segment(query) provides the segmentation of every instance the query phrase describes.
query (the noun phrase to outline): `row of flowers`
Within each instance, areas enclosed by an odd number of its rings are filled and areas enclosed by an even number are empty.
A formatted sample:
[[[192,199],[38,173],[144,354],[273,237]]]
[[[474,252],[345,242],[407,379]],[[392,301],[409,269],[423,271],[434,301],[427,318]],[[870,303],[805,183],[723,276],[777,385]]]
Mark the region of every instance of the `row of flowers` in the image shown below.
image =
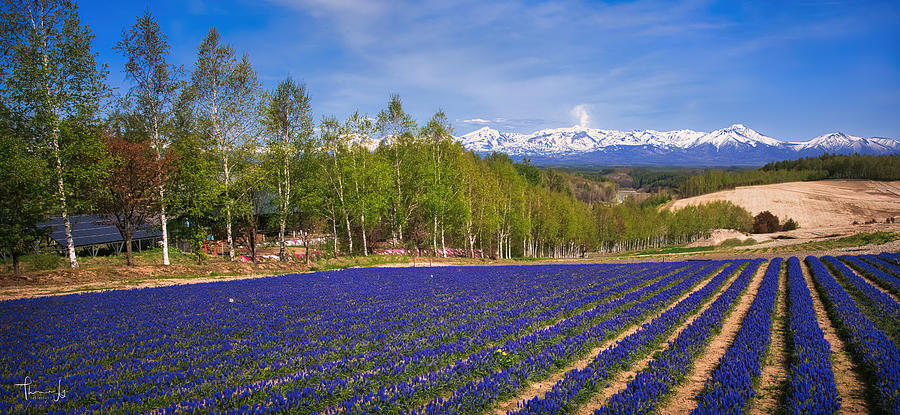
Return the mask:
[[[833,414],[840,408],[841,399],[838,394],[830,357],[831,353],[830,344],[825,338],[817,319],[811,295],[802,272],[802,266],[798,258],[792,257],[787,260],[789,303],[789,326],[796,355],[790,370],[791,376],[790,389],[787,399],[788,411],[793,414]]]
[[[659,399],[668,393],[672,386],[680,382],[693,366],[693,362],[706,346],[709,339],[721,326],[728,311],[733,308],[739,297],[745,290],[763,260],[755,260],[748,265],[722,294],[678,335],[659,356],[651,360],[648,367],[637,374],[634,379],[628,382],[626,389],[612,396],[607,403],[594,413],[599,415],[647,413],[654,410]]]
[[[673,288],[696,284],[698,275],[708,274],[709,264],[698,264],[687,267],[685,263],[676,263],[676,267],[661,272],[664,277],[637,290],[633,289],[577,317],[580,321],[571,319],[515,340],[502,348],[505,354],[516,356],[516,360],[494,370],[486,371],[487,375],[472,379],[459,386],[446,397],[438,396],[423,406],[408,412],[414,414],[438,414],[454,412],[472,412],[491,406],[498,397],[516,392],[528,377],[540,376],[585,351],[615,328],[614,324],[625,309],[643,309],[648,301],[668,295]],[[501,355],[494,354],[493,358],[504,360]],[[673,273],[673,269],[682,269]]]
[[[744,413],[751,399],[755,395],[753,382],[761,375],[762,365],[770,341],[772,318],[779,282],[779,276],[782,266],[782,258],[774,258],[769,264],[756,297],[751,305],[738,330],[732,345],[719,360],[719,365],[707,380],[698,400],[698,407],[692,411],[692,415],[721,415],[732,414],[736,415]]]
[[[842,280],[848,288],[856,294],[861,301],[870,307],[875,313],[874,320],[878,323],[888,320],[900,323],[900,305],[890,296],[874,286],[858,275],[844,263],[831,256],[825,256],[820,259],[836,273],[832,275]],[[884,272],[863,261],[859,261],[859,269],[866,275],[877,275],[888,276]],[[900,328],[894,324],[891,328],[882,326],[886,330],[893,330],[894,338],[900,338]],[[851,263],[855,258],[842,257],[842,259]]]
[[[73,412],[145,410],[167,406],[174,411],[209,408],[201,403],[211,396],[234,397],[254,388],[297,396],[309,390],[338,390],[345,375],[369,372],[377,379],[387,367],[396,378],[455,356],[465,355],[492,340],[479,334],[535,325],[521,316],[539,316],[548,304],[561,313],[576,299],[607,288],[611,279],[625,283],[630,270],[657,269],[671,265],[633,265],[508,267],[398,270],[352,270],[241,281],[101,293],[3,302],[0,323],[5,333],[21,333],[0,342],[4,393],[0,413],[28,406]],[[68,398],[61,403],[27,401],[11,386],[27,377],[42,385],[58,379],[68,387]],[[240,400],[212,400],[214,406],[240,408],[246,403]],[[398,356],[406,366],[400,373],[395,366]],[[301,382],[287,382],[287,378],[300,374]],[[433,273],[424,283],[422,273]],[[543,320],[560,317],[549,313]]]
[[[838,258],[858,271],[870,278],[876,283],[895,293],[900,293],[900,279],[896,275],[900,275],[900,267],[889,262],[883,260],[879,257],[871,255],[861,256],[857,257],[844,255]],[[894,274],[883,271],[882,269],[889,270]]]
[[[527,286],[514,288],[511,292],[503,293],[507,300],[496,302],[496,293],[487,293],[476,290],[468,293],[469,299],[463,307],[442,318],[444,326],[456,316],[477,317],[473,322],[436,331],[422,347],[395,347],[385,352],[380,359],[364,353],[344,359],[349,365],[336,370],[323,370],[301,371],[284,375],[267,384],[248,384],[235,393],[220,393],[188,404],[193,408],[234,407],[244,401],[254,402],[249,408],[261,411],[269,409],[315,411],[326,410],[350,396],[360,395],[369,396],[386,389],[385,384],[400,382],[411,374],[433,369],[451,359],[484,349],[486,344],[499,340],[504,334],[526,329],[535,322],[534,318],[545,319],[549,317],[534,315],[539,310],[534,306],[548,303],[564,305],[562,294],[567,291],[576,298],[586,294],[587,299],[591,298],[591,292],[602,287],[604,282],[619,276],[620,266],[599,271],[573,268],[555,270],[552,281],[520,281]],[[418,338],[403,328],[397,332],[412,342],[418,342]],[[512,307],[508,299],[520,296],[526,300]],[[394,406],[402,395],[396,392],[388,399]],[[484,277],[478,272],[486,269],[474,268],[470,278]],[[501,273],[515,278],[514,270],[500,268]],[[421,272],[452,272],[448,270],[432,269]],[[438,309],[432,314],[439,318],[442,313]],[[302,394],[288,394],[295,390],[303,390]],[[435,274],[430,274],[429,281],[435,280]],[[171,410],[177,410],[180,405],[172,405]],[[576,283],[565,288],[568,282]],[[493,305],[484,308],[485,302]],[[497,330],[504,326],[508,331]]]
[[[583,369],[576,369],[568,372],[543,396],[538,396],[524,403],[515,414],[553,414],[572,410],[575,402],[594,391],[599,384],[651,346],[663,341],[665,336],[690,314],[698,310],[704,301],[715,293],[731,274],[741,266],[744,262],[736,262],[726,266],[700,289],[695,291],[634,332],[602,351]],[[688,281],[665,292],[654,302],[647,302],[655,309],[671,302],[719,268],[720,264],[715,264],[702,273],[696,274],[692,281]],[[630,308],[623,312],[619,320],[619,325],[634,324],[647,314],[647,308]],[[669,302],[664,302],[664,298],[669,298]]]
[[[874,375],[874,383],[880,405],[887,413],[900,414],[900,349],[862,312],[849,294],[835,279],[823,263],[818,258],[810,256],[806,258],[814,278],[824,293],[825,300],[830,304],[837,323],[848,332],[851,349],[859,356]],[[837,261],[826,257],[833,265]],[[840,268],[842,273],[850,269]]]

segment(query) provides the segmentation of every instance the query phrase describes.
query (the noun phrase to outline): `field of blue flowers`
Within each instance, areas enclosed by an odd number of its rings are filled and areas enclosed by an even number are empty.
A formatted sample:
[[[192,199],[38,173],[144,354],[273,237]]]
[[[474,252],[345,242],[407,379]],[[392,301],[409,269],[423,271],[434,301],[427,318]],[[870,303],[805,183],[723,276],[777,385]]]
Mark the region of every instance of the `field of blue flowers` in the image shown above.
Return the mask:
[[[752,409],[770,349],[776,297],[787,296],[791,359],[781,401],[787,414],[836,413],[843,402],[831,363],[832,347],[823,335],[807,283],[817,291],[866,380],[872,407],[884,413],[900,414],[900,352],[896,320],[900,313],[900,254],[749,260],[707,260],[622,264],[590,264],[353,269],[242,280],[0,301],[0,413],[311,413],[472,414],[498,411],[501,402],[517,401],[510,413],[547,414],[574,412],[638,360],[651,360],[619,391],[604,398],[596,414],[662,413],[676,386],[683,382],[743,295],[754,296],[730,345],[697,395],[695,414],[740,414]],[[527,392],[530,384],[552,378],[551,386],[537,394]],[[574,368],[579,358],[589,363]]]

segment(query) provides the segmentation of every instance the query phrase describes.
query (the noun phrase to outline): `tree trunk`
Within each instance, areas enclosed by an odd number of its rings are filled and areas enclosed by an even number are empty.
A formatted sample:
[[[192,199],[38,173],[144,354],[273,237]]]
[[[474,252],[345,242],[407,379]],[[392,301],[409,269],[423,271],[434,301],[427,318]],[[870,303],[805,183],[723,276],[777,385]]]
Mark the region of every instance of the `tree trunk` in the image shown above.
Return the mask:
[[[229,260],[234,262],[235,255],[232,231],[232,220],[231,203],[229,191],[229,173],[228,158],[223,156],[223,159],[225,188],[226,206],[226,232],[229,255]]]
[[[352,236],[351,227],[349,219],[349,216],[345,210],[344,214],[344,218],[346,229],[348,240],[348,255],[353,255],[353,243]]]
[[[333,230],[333,246],[334,250],[333,255],[334,258],[337,258],[338,252],[337,228],[336,224],[336,220],[333,216],[332,218]]]
[[[288,259],[285,255],[286,246],[285,239],[285,233],[287,210],[290,205],[290,172],[287,154],[285,154],[283,166],[284,181],[283,186],[283,190],[284,194],[282,198],[282,203],[280,215],[279,234],[279,242],[280,246],[279,253],[279,257],[281,261],[285,261]],[[283,141],[287,141],[286,136]]]
[[[14,274],[18,275],[20,272],[20,259],[19,255],[15,252],[12,252],[12,259]]]
[[[433,255],[437,255],[438,250],[437,247],[437,230],[438,232],[437,216],[433,216],[433,230],[432,234],[433,238]]]
[[[360,226],[361,224],[361,232],[363,251],[363,255],[367,257],[368,256],[367,245],[367,241],[365,223],[365,215],[361,215]]]
[[[160,220],[162,236],[163,260],[163,265],[167,267],[170,263],[168,248],[168,238],[166,214],[166,208],[164,196],[165,189],[163,181],[160,180],[159,188],[160,206]],[[162,158],[161,149],[162,151],[159,135],[158,121],[156,115],[152,116],[153,127],[154,143],[157,162],[161,163]],[[161,169],[162,166],[158,164],[156,169]],[[162,175],[162,172],[158,170],[156,173]]]
[[[227,241],[229,252],[229,260],[233,261],[235,256],[234,251],[233,239],[232,234],[232,223],[231,211],[230,206],[226,206],[226,229]]]
[[[57,130],[54,128],[52,132],[52,144],[55,155],[57,178],[57,183],[58,199],[60,203],[61,214],[63,221],[66,239],[67,251],[71,269],[78,269],[79,267],[76,256],[74,242],[72,234],[72,228],[67,209],[67,205],[63,177],[62,167],[59,147]]]
[[[165,266],[170,265],[170,262],[168,248],[168,240],[167,225],[166,210],[165,203],[161,202],[160,211],[160,219],[162,231],[163,264]],[[164,196],[164,189],[161,185],[159,190],[160,196],[160,200],[162,201]]]
[[[126,257],[127,265],[130,266],[134,266],[132,247],[132,237],[133,236],[129,235],[124,238],[125,239],[126,253]]]
[[[304,231],[303,235],[304,239],[305,253],[305,263],[306,265],[310,265],[310,253],[309,246],[310,242],[309,233]]]
[[[282,214],[280,219],[279,232],[280,247],[279,252],[279,257],[281,261],[286,261],[287,259],[285,255],[285,234],[286,218],[284,214]]]
[[[445,242],[445,234],[443,224],[442,224],[440,228],[441,238],[441,243],[442,255],[445,259],[447,256],[447,252]]]
[[[254,222],[251,226],[249,238],[249,242],[251,254],[251,261],[255,264],[257,263],[256,246],[256,226]]]

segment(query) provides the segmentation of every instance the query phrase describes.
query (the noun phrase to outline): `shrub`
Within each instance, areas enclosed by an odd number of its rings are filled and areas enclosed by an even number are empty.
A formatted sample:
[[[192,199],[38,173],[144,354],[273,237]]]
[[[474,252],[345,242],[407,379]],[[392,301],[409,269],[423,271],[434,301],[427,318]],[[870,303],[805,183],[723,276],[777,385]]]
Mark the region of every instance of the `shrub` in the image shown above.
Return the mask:
[[[781,228],[778,217],[774,215],[769,211],[763,211],[754,217],[752,233],[767,233],[778,232]]]
[[[799,226],[797,222],[791,218],[789,218],[781,227],[782,232],[783,231],[788,231],[797,229]]]
[[[63,257],[53,254],[37,254],[31,256],[30,260],[31,268],[38,271],[55,269],[60,266],[64,262]]]

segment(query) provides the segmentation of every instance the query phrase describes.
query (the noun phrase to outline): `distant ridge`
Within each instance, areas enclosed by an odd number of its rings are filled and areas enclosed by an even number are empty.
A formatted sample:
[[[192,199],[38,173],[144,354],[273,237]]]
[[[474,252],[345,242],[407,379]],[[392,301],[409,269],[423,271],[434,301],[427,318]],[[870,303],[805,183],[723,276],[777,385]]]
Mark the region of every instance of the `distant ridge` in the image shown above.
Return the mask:
[[[530,134],[506,133],[487,127],[457,137],[463,146],[478,153],[502,152],[517,158],[526,157],[539,164],[556,164],[677,165],[705,166],[744,165],[759,165],[774,161],[821,155],[825,153],[878,155],[900,153],[900,142],[887,138],[864,138],[837,132],[824,135],[805,142],[787,142],[763,135],[741,124],[734,125],[707,133],[689,130],[660,131],[646,130],[621,131],[574,127],[540,130]]]

